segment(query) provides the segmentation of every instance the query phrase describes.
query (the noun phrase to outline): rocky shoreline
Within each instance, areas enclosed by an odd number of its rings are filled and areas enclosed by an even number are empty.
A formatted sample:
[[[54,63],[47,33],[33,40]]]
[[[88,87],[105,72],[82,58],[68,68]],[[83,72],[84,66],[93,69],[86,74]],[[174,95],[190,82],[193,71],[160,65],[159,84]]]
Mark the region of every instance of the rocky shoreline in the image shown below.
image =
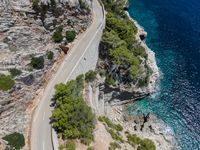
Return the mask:
[[[145,115],[141,116],[136,116],[130,115],[128,111],[127,110],[128,105],[112,105],[112,106],[107,103],[109,108],[109,110],[108,117],[116,123],[121,123],[125,129],[129,131],[130,133],[132,132],[143,138],[148,138],[154,141],[158,150],[171,150],[178,149],[178,145],[175,138],[173,130],[162,121],[152,114],[149,115],[146,121],[144,121],[145,117]],[[129,18],[134,24],[137,28],[138,32],[137,30],[136,38],[141,45],[143,47],[144,47],[148,56],[147,63],[150,67],[152,71],[152,75],[150,77],[150,81],[148,86],[146,87],[137,89],[137,92],[142,93],[148,93],[150,94],[156,92],[158,88],[158,83],[160,78],[160,74],[156,61],[155,54],[146,44],[144,40],[146,38],[147,34],[143,28],[137,22],[137,21],[130,17],[129,13],[126,10],[125,12]],[[142,128],[140,127],[143,126]]]
[[[156,147],[161,150],[178,149],[179,149],[175,137],[173,130],[161,120],[156,117],[155,115],[151,114],[150,114],[147,119],[148,121],[144,123],[144,130],[146,131],[140,132],[141,131],[135,132],[141,136],[141,137],[145,138],[149,138],[153,140],[156,144]],[[139,89],[140,92],[155,93],[159,88],[157,83],[158,83],[161,76],[161,74],[157,65],[156,60],[155,54],[146,44],[144,40],[146,38],[147,34],[143,27],[139,25],[137,21],[133,19],[127,11],[125,11],[125,12],[129,18],[134,24],[137,27],[138,31],[136,35],[136,39],[138,40],[142,47],[144,47],[148,56],[147,62],[150,67],[152,70],[152,74],[150,78],[150,81],[148,86],[142,89]],[[123,110],[124,114],[123,114],[121,119],[119,119],[125,126],[128,130],[136,129],[137,123],[138,122],[133,119],[134,117],[138,118],[135,120],[140,120],[141,122],[141,118],[144,122],[144,115],[142,118],[137,116],[131,116],[129,114],[126,108],[130,105],[126,105],[124,106],[116,106],[111,109],[113,110]],[[131,118],[128,122],[126,119],[123,122],[122,118],[124,119],[125,115],[127,118],[127,116]],[[151,126],[150,130],[147,129]],[[119,111],[118,112],[119,115]]]
[[[155,53],[147,46],[144,40],[146,38],[147,34],[147,32],[145,32],[145,31],[134,19],[130,17],[129,13],[126,10],[125,12],[129,18],[134,24],[137,28],[136,40],[139,42],[142,47],[144,47],[146,52],[148,56],[147,63],[150,68],[151,68],[152,72],[151,77],[150,75],[149,85],[147,87],[143,88],[139,88],[137,92],[152,93],[156,92],[157,87],[157,83],[158,83],[160,78],[160,74],[156,61]]]
[[[101,77],[97,75],[97,80],[96,80],[85,87],[84,92],[84,98],[94,111],[97,116],[105,116],[107,117],[114,123],[122,125],[124,131],[127,131],[132,134],[135,134],[142,139],[148,138],[154,142],[157,150],[173,150],[178,149],[178,145],[177,145],[173,130],[162,121],[152,114],[148,114],[146,115],[141,113],[141,115],[130,115],[130,114],[127,109],[130,105],[131,104],[121,105],[114,105],[108,101],[110,101],[110,96],[109,94],[105,94],[102,90],[102,86],[103,81]],[[95,137],[100,137],[98,136],[104,137],[109,139],[110,140],[106,141],[102,139],[98,143],[98,139],[94,141],[94,145],[100,145],[103,143],[104,147],[110,144],[108,143],[112,141],[112,138],[108,138],[107,134],[108,134],[104,128],[100,127],[102,128],[97,128],[95,131]],[[99,122],[97,123],[98,125],[96,126],[99,126]],[[98,150],[98,146],[97,146],[97,150]]]
[[[132,103],[145,97],[150,94],[155,93],[158,89],[158,82],[161,76],[158,67],[156,63],[155,53],[150,49],[149,49],[144,40],[146,38],[147,34],[141,26],[135,20],[131,18],[128,12],[125,12],[129,18],[134,23],[138,30],[136,35],[136,39],[141,46],[144,47],[146,52],[148,56],[147,63],[151,69],[152,73],[150,77],[149,83],[146,87],[134,88],[136,94],[132,94],[136,96],[131,99],[127,99],[127,97],[121,98],[126,95],[115,89],[110,89],[104,86],[105,79],[98,75],[97,76],[97,80],[90,84],[86,89],[86,95],[85,99],[88,100],[88,103],[93,109],[98,116],[104,115],[108,117],[112,122],[121,124],[125,130],[142,138],[142,139],[147,138],[151,139],[155,143],[157,150],[172,150],[179,149],[174,134],[173,130],[168,126],[161,120],[156,117],[155,115],[151,114],[139,116],[135,115],[130,115],[128,111],[127,112],[127,107],[130,106],[128,103]],[[110,144],[105,141],[101,141],[106,145]],[[120,93],[122,95],[119,97]],[[103,130],[102,128],[98,130]],[[97,141],[97,145],[99,144]]]

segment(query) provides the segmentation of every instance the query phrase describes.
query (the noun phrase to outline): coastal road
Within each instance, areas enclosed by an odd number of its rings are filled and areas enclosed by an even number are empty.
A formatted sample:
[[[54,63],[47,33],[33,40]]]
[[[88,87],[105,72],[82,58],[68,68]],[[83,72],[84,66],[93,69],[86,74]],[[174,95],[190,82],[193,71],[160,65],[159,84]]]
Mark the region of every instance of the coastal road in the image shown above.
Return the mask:
[[[51,127],[49,118],[51,115],[52,108],[50,107],[51,99],[55,91],[54,88],[55,85],[62,82],[66,82],[70,79],[76,77],[72,77],[73,71],[75,70],[77,66],[83,58],[85,53],[87,53],[90,49],[90,48],[95,46],[99,44],[99,38],[96,39],[95,37],[101,35],[105,23],[104,18],[104,13],[102,8],[98,0],[93,0],[92,4],[93,6],[92,10],[93,12],[93,22],[87,30],[75,41],[75,45],[74,46],[66,56],[65,59],[59,68],[55,75],[49,82],[47,86],[44,91],[43,95],[34,113],[32,122],[31,133],[31,150],[53,150],[52,144],[51,133]],[[97,63],[95,62],[90,62],[93,63]],[[88,61],[90,60],[85,60]]]

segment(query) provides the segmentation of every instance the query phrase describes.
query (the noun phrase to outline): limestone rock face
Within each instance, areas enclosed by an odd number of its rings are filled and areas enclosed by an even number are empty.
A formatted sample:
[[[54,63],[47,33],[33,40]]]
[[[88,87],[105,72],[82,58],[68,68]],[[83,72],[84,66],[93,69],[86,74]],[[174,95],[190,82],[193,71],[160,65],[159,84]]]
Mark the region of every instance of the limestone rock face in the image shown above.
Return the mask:
[[[5,10],[10,10],[12,9],[20,11],[30,10],[29,7],[31,6],[31,2],[28,0],[2,0],[0,6],[0,8],[3,8]]]
[[[77,0],[55,0],[58,4],[59,2],[62,3],[69,3],[71,7],[72,6],[76,6],[79,5],[79,1]],[[42,1],[45,5],[46,4],[50,3],[50,0],[41,0],[41,3]]]
[[[64,31],[74,29],[78,35],[82,32],[91,24],[92,18],[90,13],[86,13],[80,9],[78,0],[54,0],[57,2],[53,12],[51,7],[49,7],[43,16],[41,12],[38,13],[32,9],[32,0],[1,0],[0,3],[0,74],[10,74],[9,71],[12,68],[16,68],[22,71],[21,75],[14,77],[15,83],[14,87],[6,92],[0,91],[0,146],[4,143],[1,139],[4,135],[13,132],[19,132],[24,133],[30,121],[30,117],[27,112],[29,112],[30,105],[34,104],[34,98],[39,91],[44,88],[46,75],[52,68],[54,64],[63,54],[60,49],[60,44],[55,43],[52,38],[52,35],[59,26],[63,26],[63,36],[66,36]],[[31,58],[37,56],[43,56],[44,60],[44,69],[39,70],[30,67]],[[48,60],[46,55],[47,51],[51,51],[55,54],[53,60]],[[41,0],[39,4],[50,4],[50,0]],[[68,43],[62,41],[62,46],[68,48]]]
[[[34,76],[31,74],[26,76],[21,78],[21,80],[24,84],[29,86],[33,84],[34,82]]]

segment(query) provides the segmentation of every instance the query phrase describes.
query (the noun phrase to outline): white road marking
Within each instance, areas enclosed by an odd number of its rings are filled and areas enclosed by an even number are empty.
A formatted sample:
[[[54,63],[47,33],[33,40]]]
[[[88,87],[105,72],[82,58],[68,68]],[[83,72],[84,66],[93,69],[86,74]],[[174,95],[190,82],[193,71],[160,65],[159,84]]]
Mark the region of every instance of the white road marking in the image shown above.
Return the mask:
[[[72,63],[76,57],[76,55],[72,58]]]
[[[45,143],[43,141],[43,150],[45,150]]]
[[[34,123],[36,120],[36,116],[33,121]]]
[[[89,43],[85,49],[83,53],[79,59],[70,73],[67,78],[65,82],[67,82],[72,74],[79,63],[81,59],[82,59],[86,52],[89,47],[93,41],[96,36],[96,35],[99,31],[101,28],[98,28],[98,29],[93,36]],[[100,25],[102,26],[104,24],[101,23]]]
[[[45,118],[45,112],[44,110],[43,119],[44,121]]]

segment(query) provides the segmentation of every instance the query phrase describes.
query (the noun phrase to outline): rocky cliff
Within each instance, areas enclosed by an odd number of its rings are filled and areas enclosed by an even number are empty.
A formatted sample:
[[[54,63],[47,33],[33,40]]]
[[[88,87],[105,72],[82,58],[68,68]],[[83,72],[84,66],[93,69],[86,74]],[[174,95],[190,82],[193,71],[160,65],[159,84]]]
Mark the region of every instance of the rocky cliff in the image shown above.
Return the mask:
[[[110,95],[110,102],[114,101],[120,103],[125,103],[131,100],[133,101],[144,97],[156,91],[156,84],[160,76],[158,68],[156,62],[155,55],[153,51],[149,49],[145,43],[145,39],[147,34],[137,23],[137,22],[131,19],[128,13],[124,11],[126,4],[126,0],[110,1],[103,0],[107,12],[106,19],[106,25],[99,48],[99,60],[97,66],[97,71],[100,75],[104,81],[105,85],[104,89],[104,93]]]

